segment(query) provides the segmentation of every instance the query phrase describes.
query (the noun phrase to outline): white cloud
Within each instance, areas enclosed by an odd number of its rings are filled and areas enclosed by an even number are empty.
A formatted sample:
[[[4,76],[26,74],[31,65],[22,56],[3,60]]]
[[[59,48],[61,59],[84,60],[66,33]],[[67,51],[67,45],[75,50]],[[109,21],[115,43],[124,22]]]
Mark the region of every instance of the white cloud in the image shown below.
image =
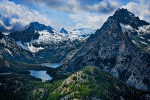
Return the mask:
[[[126,8],[140,18],[140,19],[145,20],[149,22],[150,22],[150,0],[140,0],[139,3],[134,2],[130,2],[126,5],[121,6],[124,8]]]
[[[110,15],[105,14],[99,15],[101,14],[91,13],[77,13],[75,14],[70,14],[69,17],[76,23],[75,28],[90,28],[99,29],[103,23],[108,19],[106,18]]]
[[[86,5],[82,0],[67,0],[69,1],[63,0],[24,0],[27,3],[33,3],[36,5],[47,5],[50,9],[59,10],[57,11],[67,12],[69,17],[74,23],[75,21],[75,25],[71,25],[72,29],[75,28],[83,28],[81,27],[90,28],[100,28],[101,25],[105,22],[107,18],[110,14],[111,13],[116,10],[119,4],[118,0],[103,0],[97,3],[92,4],[87,2],[88,0],[86,1]],[[39,21],[40,23],[44,23],[44,24],[48,22],[48,19],[43,16],[36,11],[30,9],[22,5],[16,4],[12,2],[11,2],[6,1],[2,3],[4,4],[0,4],[0,10],[2,7],[3,12],[2,12],[3,14],[0,14],[1,15],[2,15],[3,19],[0,19],[3,23],[0,22],[0,25],[7,30],[14,29],[19,30],[25,28],[21,26],[23,26],[33,21]],[[7,27],[6,23],[5,21],[4,23],[4,19],[9,19],[9,24]],[[61,27],[69,27],[65,25],[64,25]],[[3,7],[7,5],[10,5],[7,7]],[[55,26],[59,26],[57,25],[52,25]],[[12,11],[9,10],[11,9]],[[22,27],[17,27],[20,26]],[[6,10],[6,14],[5,12]]]
[[[54,20],[59,20],[54,17],[48,16],[51,18],[48,19],[48,18],[43,15],[41,15],[38,11],[32,10],[22,5],[18,4],[5,0],[6,1],[2,0],[4,1],[0,1],[0,25],[2,28],[0,26],[0,30],[3,28],[3,29],[8,30],[14,30],[14,29],[18,30],[23,29],[26,24],[28,24],[33,21],[37,21],[44,24],[49,25],[50,25],[50,21],[48,20],[50,19],[53,21],[51,22],[57,22],[52,25],[57,27],[61,26],[62,27],[72,27],[72,29],[74,28],[84,28],[82,27],[89,28],[100,28],[103,23],[107,20],[108,16],[113,15],[113,14],[116,9],[121,7],[126,8],[137,16],[139,16],[141,20],[142,19],[147,21],[150,22],[150,0],[136,0],[139,2],[129,2],[129,3],[125,5],[121,5],[121,2],[118,0],[101,0],[100,2],[91,4],[87,2],[91,0],[87,0],[40,0],[23,0],[30,4],[30,3],[34,3],[36,5],[42,5],[46,6],[50,8],[50,10],[55,10],[59,12],[64,12],[68,15],[70,19],[69,20],[70,22],[66,22],[65,24],[62,24]],[[38,6],[40,10],[44,8]],[[73,24],[71,21],[75,22]],[[92,2],[95,0],[91,1]],[[52,13],[54,12],[49,12]]]
[[[29,24],[30,22],[37,21],[44,24],[49,25],[50,23],[49,19],[39,13],[38,11],[32,10],[22,5],[18,4],[16,4],[12,2],[6,0],[2,0],[1,2],[0,0],[0,30],[3,31],[12,31],[21,30],[23,29],[25,25]]]

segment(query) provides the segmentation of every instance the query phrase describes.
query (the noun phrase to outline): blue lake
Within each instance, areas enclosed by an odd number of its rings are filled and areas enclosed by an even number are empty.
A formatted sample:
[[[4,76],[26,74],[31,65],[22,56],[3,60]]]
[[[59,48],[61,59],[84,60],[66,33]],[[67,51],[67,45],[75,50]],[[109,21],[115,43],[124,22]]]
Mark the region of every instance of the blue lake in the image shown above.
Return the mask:
[[[39,70],[41,71],[37,70],[39,71],[35,70],[28,70],[30,71],[30,75],[36,78],[38,78],[42,80],[42,82],[44,82],[52,79],[52,78],[48,73],[47,75],[46,70]]]
[[[52,78],[49,74],[45,73],[48,71],[46,70],[28,70],[30,71],[30,75],[36,78],[38,78],[42,80],[44,82],[52,79]],[[52,68],[56,68],[60,66],[60,63],[44,63],[40,65],[48,67]]]

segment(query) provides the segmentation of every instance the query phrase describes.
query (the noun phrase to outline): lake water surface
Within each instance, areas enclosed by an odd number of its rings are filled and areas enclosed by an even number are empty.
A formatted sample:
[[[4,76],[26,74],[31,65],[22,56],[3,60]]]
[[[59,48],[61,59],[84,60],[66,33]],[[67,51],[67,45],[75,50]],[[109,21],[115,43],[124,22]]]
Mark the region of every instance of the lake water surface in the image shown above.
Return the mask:
[[[28,70],[30,71],[30,75],[36,78],[42,79],[43,82],[53,79],[52,78],[48,73],[47,75],[46,70],[39,70],[41,71],[37,70],[39,71],[35,70]]]
[[[43,82],[47,81],[52,79],[52,78],[49,74],[45,73],[48,71],[46,70],[28,70],[30,71],[30,75],[36,78],[42,79]],[[44,63],[40,65],[48,67],[52,68],[56,68],[60,66],[60,63]]]

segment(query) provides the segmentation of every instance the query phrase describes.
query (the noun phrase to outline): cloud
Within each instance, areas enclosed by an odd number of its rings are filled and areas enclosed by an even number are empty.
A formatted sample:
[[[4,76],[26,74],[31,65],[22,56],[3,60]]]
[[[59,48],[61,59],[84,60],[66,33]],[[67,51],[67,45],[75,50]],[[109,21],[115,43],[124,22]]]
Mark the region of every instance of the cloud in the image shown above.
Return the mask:
[[[52,8],[56,10],[67,12],[71,13],[84,12],[100,13],[109,13],[113,11],[117,8],[119,7],[117,6],[121,4],[117,1],[119,0],[32,0],[36,2],[36,3],[38,2],[42,3],[46,5],[50,8]]]
[[[48,20],[50,19],[53,24],[52,26],[57,26],[54,28],[61,27],[65,27],[80,28],[100,28],[103,23],[107,20],[108,16],[113,15],[116,9],[121,8],[126,8],[130,11],[134,13],[135,15],[140,17],[140,19],[143,19],[150,22],[150,0],[132,0],[132,2],[128,2],[131,0],[124,1],[120,0],[21,0],[21,4],[16,4],[14,3],[9,1],[5,1],[5,3],[0,3],[0,8],[4,12],[0,13],[0,25],[1,25],[0,29],[11,30],[15,29],[18,30],[24,28],[24,24],[25,25],[33,21],[38,21],[41,23],[47,24],[51,23]],[[24,6],[32,7],[31,8],[34,6],[39,12],[28,8]],[[39,11],[40,12],[44,13],[46,15],[50,17],[48,18],[47,18],[40,14]],[[19,0],[17,0],[10,0],[15,2]]]
[[[29,24],[30,22],[37,21],[39,22],[47,25],[51,23],[50,22],[49,19],[39,13],[38,11],[32,10],[26,7],[19,4],[14,4],[16,3],[5,0],[2,0],[1,2],[0,0],[0,31],[19,31],[24,29],[25,25]]]
[[[21,1],[28,5],[29,4],[33,5],[41,10],[40,5],[48,7],[50,10],[50,11],[54,10],[59,12],[63,12],[67,13],[67,14],[70,19],[68,20],[72,20],[72,21],[74,25],[68,25],[71,26],[73,27],[71,28],[79,28],[83,27],[90,28],[100,28],[100,27],[106,20],[109,15],[117,9],[120,4],[118,1],[119,0],[23,0]],[[64,24],[63,27],[68,27],[68,26],[64,26],[68,24]],[[51,21],[58,20],[53,18],[53,20]],[[51,16],[49,16],[50,18],[48,19],[52,19]],[[55,26],[59,26],[57,25],[52,25]],[[70,24],[69,21],[68,23]],[[38,4],[38,8],[37,6]],[[58,25],[58,22],[57,23]]]
[[[150,0],[139,0],[139,2],[129,2],[128,4],[121,6],[124,8],[126,8],[140,18],[140,19],[145,20],[149,22],[150,22]]]
[[[82,27],[87,28],[99,29],[103,23],[108,19],[106,18],[110,15],[104,14],[103,15],[92,13],[94,14],[88,13],[81,14],[81,12],[79,15],[79,13],[75,14],[70,14],[69,16],[75,23],[75,28],[82,28],[80,27],[84,28]]]
[[[110,0],[112,1],[108,0],[103,0],[95,4],[82,6],[81,7],[84,11],[98,13],[108,14],[112,12],[116,9],[117,9],[120,4],[117,0]]]
[[[141,17],[140,18],[140,19],[145,20],[149,22],[150,22],[150,1],[144,0],[138,0],[138,2],[128,2],[126,5],[122,4],[121,6],[121,3],[117,3],[112,1],[113,2],[108,1],[108,2],[112,3],[110,4],[115,6],[111,6],[114,7],[114,10],[109,10],[110,7],[107,8],[108,5],[105,5],[110,3],[106,3],[103,1],[99,2],[98,4],[94,4],[89,6],[90,7],[89,10],[91,10],[90,12],[78,13],[73,13],[68,16],[76,23],[76,27],[80,27],[95,28],[100,28],[107,19],[109,16],[113,15],[113,14],[117,8],[115,8],[118,4],[118,8],[126,8],[137,16]],[[91,13],[92,11],[92,10],[96,12],[98,13]],[[102,8],[103,8],[105,9],[103,10]],[[88,6],[84,6],[87,7],[88,7]],[[107,9],[104,8],[106,7]],[[109,13],[104,13],[107,12]],[[100,6],[104,6],[102,7]],[[108,9],[108,12],[107,10]]]
[[[78,28],[82,27],[86,28],[90,28],[99,29],[107,19],[108,17],[109,16],[113,14],[114,12],[118,7],[119,5],[120,7],[120,3],[116,0],[102,0],[96,3],[96,2],[92,4],[90,3],[89,5],[89,3],[84,5],[83,3],[83,1],[85,2],[85,0],[80,0],[81,1],[82,1],[81,3],[80,1],[80,7],[81,11],[77,11],[73,13],[70,13],[69,16],[75,23],[76,24],[75,27]],[[91,1],[91,0],[87,0],[87,1]],[[93,1],[97,1],[95,0],[93,0]]]

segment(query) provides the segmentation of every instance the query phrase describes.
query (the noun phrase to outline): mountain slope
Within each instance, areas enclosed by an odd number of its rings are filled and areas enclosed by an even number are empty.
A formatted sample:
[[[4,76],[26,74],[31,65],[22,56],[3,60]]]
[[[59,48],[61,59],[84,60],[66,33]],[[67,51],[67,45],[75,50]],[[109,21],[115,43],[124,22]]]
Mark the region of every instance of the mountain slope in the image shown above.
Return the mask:
[[[23,31],[17,32],[13,32],[8,35],[8,37],[12,39],[16,42],[18,46],[25,50],[30,52],[34,55],[34,59],[38,61],[38,63],[53,62],[62,62],[66,61],[71,58],[76,53],[83,43],[89,36],[95,32],[95,30],[89,29],[77,29],[72,31],[68,31],[63,28],[62,27],[61,32],[58,32],[49,26],[46,26],[37,22],[31,22]]]
[[[100,68],[88,66],[89,67],[84,68],[81,70],[73,74],[63,81],[62,84],[49,95],[49,99],[56,100],[60,99],[63,100],[74,99],[87,100],[128,100],[132,99],[136,100],[140,100],[144,92],[143,93],[128,86],[123,83],[117,79],[118,78],[113,77],[107,73],[100,70]],[[143,97],[144,99],[144,96]]]
[[[13,32],[8,35],[10,37],[16,41],[21,41],[22,43],[27,42],[31,42],[31,41],[39,38],[39,36],[38,31],[42,31],[45,30],[51,33],[55,33],[52,31],[54,29],[49,26],[46,26],[42,24],[40,24],[37,22],[33,22],[31,23],[30,24],[30,25],[26,27],[23,31],[17,32]]]
[[[150,55],[140,48],[138,47],[132,42],[128,32],[123,32],[123,30],[120,24],[124,24],[129,25],[133,28],[137,29],[141,26],[145,25],[149,25],[150,24],[146,22],[141,20],[133,14],[128,11],[125,9],[118,9],[112,17],[111,15],[108,19],[100,29],[96,31],[96,33],[90,36],[87,41],[77,53],[72,58],[67,64],[64,64],[59,72],[62,73],[71,73],[76,71],[82,68],[82,67],[92,65],[97,66],[113,75],[113,76],[117,77],[126,83],[138,89],[145,90],[150,90]]]
[[[0,55],[1,55],[3,59],[10,61],[24,62],[31,63],[32,61],[32,63],[36,60],[32,59],[34,58],[34,55],[28,51],[27,51],[23,49],[19,46],[17,45],[15,41],[14,41],[10,38],[9,37],[4,35],[0,32],[1,39],[0,40]]]
[[[84,40],[88,37],[95,32],[95,30],[89,29],[76,30],[70,31],[69,32],[63,28],[62,28],[60,32],[56,31],[56,30],[49,26],[46,26],[37,22],[31,22],[23,31],[17,32],[12,32],[7,36],[15,40],[19,46],[26,50],[28,50],[34,53],[39,51],[45,49],[45,45],[58,45],[62,43],[63,42],[68,41],[72,42],[76,41],[80,41]]]

